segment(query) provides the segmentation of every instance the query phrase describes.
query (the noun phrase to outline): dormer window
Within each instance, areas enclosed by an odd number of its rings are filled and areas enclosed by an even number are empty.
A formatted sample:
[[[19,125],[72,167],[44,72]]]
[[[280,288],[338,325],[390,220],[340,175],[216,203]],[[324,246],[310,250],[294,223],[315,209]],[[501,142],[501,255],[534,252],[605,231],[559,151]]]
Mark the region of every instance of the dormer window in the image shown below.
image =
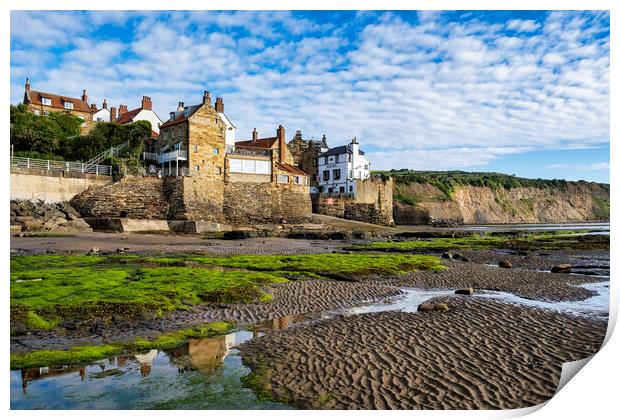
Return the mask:
[[[65,101],[64,104],[64,108],[69,109],[73,109],[73,104],[74,103]]]
[[[51,100],[50,98],[42,97],[42,103],[43,105],[47,105],[50,106],[51,104]]]

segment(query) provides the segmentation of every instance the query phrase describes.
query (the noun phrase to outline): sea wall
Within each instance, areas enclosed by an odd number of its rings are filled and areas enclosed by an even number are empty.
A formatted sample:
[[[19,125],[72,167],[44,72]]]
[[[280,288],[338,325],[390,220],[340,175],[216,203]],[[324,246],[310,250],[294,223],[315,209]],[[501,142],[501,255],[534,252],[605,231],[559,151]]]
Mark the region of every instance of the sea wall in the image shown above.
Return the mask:
[[[10,172],[10,200],[41,200],[47,203],[54,203],[66,201],[70,201],[76,195],[90,188],[100,187],[112,183],[112,177],[92,174],[85,174],[73,172],[53,171],[34,169],[11,167]]]
[[[313,210],[315,213],[347,219],[382,225],[390,225],[394,224],[393,215],[393,180],[390,178],[386,180],[377,179],[361,180],[356,181],[356,194],[354,198],[347,195],[337,195],[317,194],[313,196]]]

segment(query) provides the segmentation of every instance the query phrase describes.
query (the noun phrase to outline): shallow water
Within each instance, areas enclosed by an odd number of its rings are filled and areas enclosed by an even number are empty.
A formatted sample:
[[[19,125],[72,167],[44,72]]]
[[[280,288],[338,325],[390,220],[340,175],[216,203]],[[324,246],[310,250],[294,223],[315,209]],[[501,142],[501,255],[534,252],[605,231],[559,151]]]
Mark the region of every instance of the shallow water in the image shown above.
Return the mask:
[[[11,409],[291,409],[288,405],[258,400],[252,391],[242,386],[240,378],[250,373],[250,369],[243,365],[238,351],[234,346],[274,330],[284,329],[308,316],[278,318],[271,321],[257,324],[250,330],[243,330],[215,338],[193,339],[182,346],[171,350],[153,350],[140,354],[116,356],[84,366],[48,367],[12,370],[10,374]],[[474,295],[512,303],[571,313],[575,315],[606,319],[609,305],[609,281],[582,285],[600,294],[584,301],[570,302],[546,302],[526,299],[504,292],[479,291]],[[454,290],[427,290],[403,287],[404,294],[396,300],[325,312],[313,318],[323,319],[341,315],[350,315],[373,312],[394,311],[416,312],[419,304],[433,297],[454,295]]]

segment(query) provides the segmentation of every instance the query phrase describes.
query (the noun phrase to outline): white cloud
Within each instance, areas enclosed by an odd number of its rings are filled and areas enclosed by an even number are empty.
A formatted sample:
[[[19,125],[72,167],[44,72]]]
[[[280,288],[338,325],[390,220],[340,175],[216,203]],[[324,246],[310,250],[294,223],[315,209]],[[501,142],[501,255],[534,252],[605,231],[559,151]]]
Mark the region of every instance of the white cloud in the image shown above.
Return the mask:
[[[93,100],[137,106],[142,95],[150,95],[160,116],[164,118],[179,102],[197,103],[205,89],[224,97],[227,113],[239,129],[239,138],[248,137],[255,126],[262,133],[272,134],[278,124],[284,124],[290,135],[297,129],[318,139],[325,133],[331,146],[343,144],[356,135],[373,160],[374,168],[406,167],[431,169],[476,167],[517,151],[587,147],[609,141],[609,49],[608,22],[581,12],[549,14],[539,34],[537,22],[517,19],[502,25],[485,23],[476,20],[438,24],[436,20],[423,18],[420,24],[410,24],[394,13],[359,13],[341,29],[287,12],[190,12],[165,14],[143,13],[133,22],[134,14],[77,15],[81,20],[90,15],[97,25],[131,25],[135,34],[129,45],[116,38],[116,27],[101,39],[84,34],[72,35],[70,45],[62,44],[67,50],[56,57],[38,38],[45,35],[54,42],[67,38],[66,20],[74,15],[53,12],[17,14],[21,27],[12,27],[12,101],[22,100],[24,76],[31,75],[33,88],[78,96],[85,87]],[[44,35],[39,23],[49,24]],[[27,29],[34,25],[32,37]]]
[[[571,169],[579,171],[608,171],[610,168],[610,162],[597,162],[599,163],[583,164],[557,164],[547,165],[546,168],[551,169]]]
[[[506,27],[507,29],[512,30],[519,32],[534,32],[542,26],[535,21],[531,20],[511,20],[507,22]]]

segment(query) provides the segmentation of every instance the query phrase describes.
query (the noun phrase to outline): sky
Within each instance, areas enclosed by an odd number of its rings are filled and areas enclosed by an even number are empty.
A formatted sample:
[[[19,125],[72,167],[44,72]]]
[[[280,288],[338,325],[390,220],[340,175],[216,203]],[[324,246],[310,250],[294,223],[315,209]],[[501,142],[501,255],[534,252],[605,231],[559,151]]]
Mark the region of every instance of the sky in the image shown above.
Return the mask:
[[[204,89],[224,98],[226,115],[237,125],[237,140],[249,139],[255,126],[261,136],[275,136],[276,127],[282,123],[289,139],[300,129],[305,138],[319,139],[325,134],[330,147],[347,144],[355,135],[375,169],[453,170],[494,171],[534,178],[556,178],[609,182],[610,106],[609,80],[610,60],[609,12],[602,11],[341,11],[156,11],[11,11],[11,104],[22,101],[25,78],[30,77],[31,89],[77,97],[87,88],[90,100],[100,105],[105,97],[111,107],[126,104],[131,109],[139,107],[142,96],[151,96],[156,113],[165,121],[180,101],[188,105],[200,103]]]

